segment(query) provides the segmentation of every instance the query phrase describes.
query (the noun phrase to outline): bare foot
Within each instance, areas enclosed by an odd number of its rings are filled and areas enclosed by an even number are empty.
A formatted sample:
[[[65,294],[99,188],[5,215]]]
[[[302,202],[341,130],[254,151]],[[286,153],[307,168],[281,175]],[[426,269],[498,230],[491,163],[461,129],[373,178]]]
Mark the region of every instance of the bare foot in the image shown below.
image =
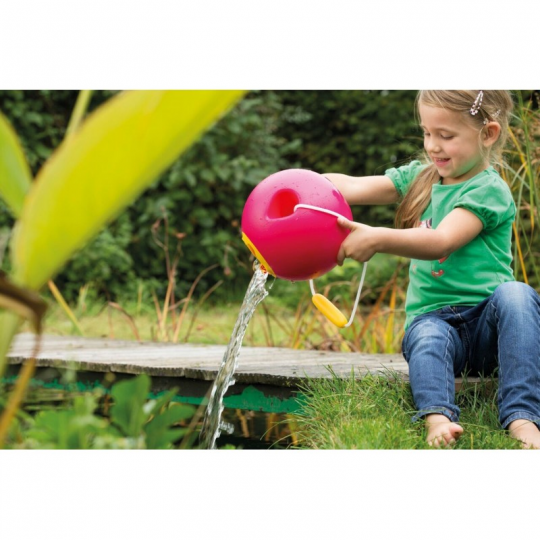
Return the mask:
[[[451,421],[445,416],[441,414],[431,414],[426,416],[426,425],[428,432],[426,441],[431,446],[440,447],[441,445],[445,447],[455,444],[455,443],[463,433],[463,428],[459,425]]]
[[[528,420],[523,419],[519,419],[510,423],[508,427],[509,433],[510,436],[521,441],[523,448],[532,449],[540,449],[540,431],[534,423]]]

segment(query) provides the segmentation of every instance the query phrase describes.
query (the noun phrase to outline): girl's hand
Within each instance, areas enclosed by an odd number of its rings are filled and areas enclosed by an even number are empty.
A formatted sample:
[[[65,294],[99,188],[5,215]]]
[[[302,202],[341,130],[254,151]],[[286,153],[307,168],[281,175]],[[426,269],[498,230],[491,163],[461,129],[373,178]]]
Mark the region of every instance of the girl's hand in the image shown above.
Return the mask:
[[[363,263],[369,260],[377,251],[376,247],[377,245],[375,228],[340,217],[337,224],[345,228],[349,229],[351,232],[343,242],[338,253],[337,259],[338,265],[342,266],[344,258],[351,258]]]

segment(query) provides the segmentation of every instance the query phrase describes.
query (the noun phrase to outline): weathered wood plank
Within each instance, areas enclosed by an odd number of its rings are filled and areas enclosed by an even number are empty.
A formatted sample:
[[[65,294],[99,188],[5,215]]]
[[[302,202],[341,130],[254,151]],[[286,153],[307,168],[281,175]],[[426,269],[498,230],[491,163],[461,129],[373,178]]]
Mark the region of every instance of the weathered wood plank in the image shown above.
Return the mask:
[[[42,341],[41,348],[36,360],[39,367],[74,368],[87,371],[135,374],[146,373],[151,376],[180,377],[205,380],[214,379],[221,365],[226,346],[158,343],[141,343],[130,341],[44,335]],[[238,383],[261,384],[271,384],[279,386],[294,386],[307,378],[332,378],[329,368],[339,377],[349,377],[353,371],[358,377],[370,373],[383,373],[391,371],[406,378],[408,372],[407,364],[401,355],[372,354],[301,350],[262,347],[258,348],[243,347],[240,353],[235,378]],[[14,340],[9,355],[10,364],[17,365],[32,355],[35,337],[31,334],[19,334]]]

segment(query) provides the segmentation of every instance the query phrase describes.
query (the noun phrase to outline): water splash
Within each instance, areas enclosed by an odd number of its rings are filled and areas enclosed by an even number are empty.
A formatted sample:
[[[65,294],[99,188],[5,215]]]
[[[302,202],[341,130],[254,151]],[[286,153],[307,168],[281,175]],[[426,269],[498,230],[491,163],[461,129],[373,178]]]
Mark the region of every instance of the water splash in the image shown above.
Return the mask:
[[[221,422],[221,416],[224,408],[223,397],[229,386],[235,383],[233,377],[243,339],[249,323],[257,306],[269,293],[265,288],[265,283],[268,277],[267,273],[262,271],[258,262],[256,262],[254,275],[249,285],[228,345],[223,358],[222,363],[212,387],[208,405],[204,417],[200,438],[204,448],[214,449],[216,440],[222,431],[231,434],[231,425]]]

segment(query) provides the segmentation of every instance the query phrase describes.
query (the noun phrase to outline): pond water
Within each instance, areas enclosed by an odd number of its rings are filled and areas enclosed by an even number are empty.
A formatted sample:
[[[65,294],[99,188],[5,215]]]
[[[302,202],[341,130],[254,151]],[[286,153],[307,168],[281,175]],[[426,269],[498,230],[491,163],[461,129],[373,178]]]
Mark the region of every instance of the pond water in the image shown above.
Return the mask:
[[[222,433],[216,443],[218,449],[231,445],[237,448],[250,449],[282,449],[297,447],[296,422],[293,416],[279,413],[268,413],[236,409],[225,409],[222,413],[222,420],[233,426],[235,431],[231,434]]]

